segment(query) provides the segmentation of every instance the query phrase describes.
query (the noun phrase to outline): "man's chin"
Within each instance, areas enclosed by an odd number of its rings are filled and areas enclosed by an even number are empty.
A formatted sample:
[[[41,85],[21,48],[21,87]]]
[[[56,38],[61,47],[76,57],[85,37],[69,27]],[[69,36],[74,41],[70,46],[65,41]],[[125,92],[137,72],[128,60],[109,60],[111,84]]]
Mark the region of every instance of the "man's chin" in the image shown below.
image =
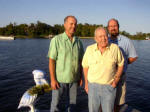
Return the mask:
[[[116,33],[110,34],[112,37],[116,37],[120,34]]]
[[[69,33],[72,35],[73,35],[76,33],[74,32]]]
[[[72,34],[73,34],[76,32],[74,31],[69,32]]]

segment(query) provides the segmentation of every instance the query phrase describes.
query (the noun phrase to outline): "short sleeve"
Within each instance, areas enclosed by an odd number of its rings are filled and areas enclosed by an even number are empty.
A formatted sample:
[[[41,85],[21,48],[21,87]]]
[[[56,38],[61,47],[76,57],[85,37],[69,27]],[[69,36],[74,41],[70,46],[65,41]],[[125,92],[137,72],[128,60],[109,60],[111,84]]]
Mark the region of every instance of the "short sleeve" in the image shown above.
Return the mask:
[[[137,54],[134,46],[132,42],[130,41],[132,40],[129,40],[128,45],[128,58],[132,57],[133,58],[137,57]]]
[[[88,62],[88,48],[87,48],[83,57],[82,64],[83,68],[88,68],[89,67]]]
[[[56,60],[58,52],[57,49],[57,44],[55,36],[53,39],[52,38],[50,44],[49,48],[48,57],[52,59]]]

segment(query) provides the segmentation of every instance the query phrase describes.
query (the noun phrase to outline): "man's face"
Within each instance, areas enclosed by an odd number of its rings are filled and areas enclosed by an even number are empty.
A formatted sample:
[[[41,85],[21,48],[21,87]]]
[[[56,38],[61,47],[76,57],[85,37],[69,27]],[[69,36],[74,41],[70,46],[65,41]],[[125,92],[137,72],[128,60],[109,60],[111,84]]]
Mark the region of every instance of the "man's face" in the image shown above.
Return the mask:
[[[108,24],[108,31],[110,35],[110,36],[115,37],[117,37],[119,33],[119,27],[116,21],[114,20],[110,20],[110,22]]]
[[[107,47],[108,43],[108,37],[106,32],[104,32],[106,31],[102,29],[100,30],[99,30],[96,32],[95,39],[98,44],[98,46],[101,46],[102,48]]]
[[[75,33],[76,29],[77,23],[76,19],[75,19],[71,17],[70,16],[64,24],[65,32],[72,35]]]

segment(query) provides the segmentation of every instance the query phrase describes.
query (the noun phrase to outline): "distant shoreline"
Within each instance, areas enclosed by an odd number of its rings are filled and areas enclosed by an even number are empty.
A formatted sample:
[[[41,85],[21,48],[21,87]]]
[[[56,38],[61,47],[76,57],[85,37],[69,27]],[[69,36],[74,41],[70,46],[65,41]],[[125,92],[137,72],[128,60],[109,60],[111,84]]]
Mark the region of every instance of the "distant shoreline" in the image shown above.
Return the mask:
[[[41,36],[24,36],[24,35],[17,35],[17,36],[13,36],[15,39],[52,39],[55,35],[52,36],[50,37],[48,36],[41,35]],[[80,36],[76,36],[79,37],[80,39],[93,39],[94,37],[80,37]],[[147,39],[133,39],[133,38],[130,38],[131,40],[147,40]],[[9,36],[5,36],[5,37],[9,37]],[[0,35],[1,37],[2,35]],[[11,36],[12,36],[12,35]]]
[[[17,38],[22,39],[20,38],[27,39],[31,39],[29,38],[33,39],[35,38],[38,39],[36,38],[46,39],[50,39],[54,37],[53,35],[53,37],[43,36],[32,36],[34,37],[30,36],[15,36],[15,38]],[[81,39],[93,39],[93,37],[84,37],[76,36],[79,37]]]
[[[93,37],[80,37],[78,38],[85,39],[93,39]]]

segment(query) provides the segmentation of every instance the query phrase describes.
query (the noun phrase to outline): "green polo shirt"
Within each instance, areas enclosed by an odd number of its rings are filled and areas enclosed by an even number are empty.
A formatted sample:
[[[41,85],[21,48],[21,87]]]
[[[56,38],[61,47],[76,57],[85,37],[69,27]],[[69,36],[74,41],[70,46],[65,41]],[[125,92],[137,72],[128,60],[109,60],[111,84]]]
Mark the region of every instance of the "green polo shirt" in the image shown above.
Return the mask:
[[[82,59],[84,53],[83,46],[81,42],[78,38],[74,36],[73,39],[72,43],[69,38],[66,34],[65,32],[56,36],[51,40],[48,55],[48,57],[55,60],[56,62],[56,78],[58,82],[63,83],[70,83],[78,81],[80,78],[80,71],[79,73],[80,68],[79,63]]]

